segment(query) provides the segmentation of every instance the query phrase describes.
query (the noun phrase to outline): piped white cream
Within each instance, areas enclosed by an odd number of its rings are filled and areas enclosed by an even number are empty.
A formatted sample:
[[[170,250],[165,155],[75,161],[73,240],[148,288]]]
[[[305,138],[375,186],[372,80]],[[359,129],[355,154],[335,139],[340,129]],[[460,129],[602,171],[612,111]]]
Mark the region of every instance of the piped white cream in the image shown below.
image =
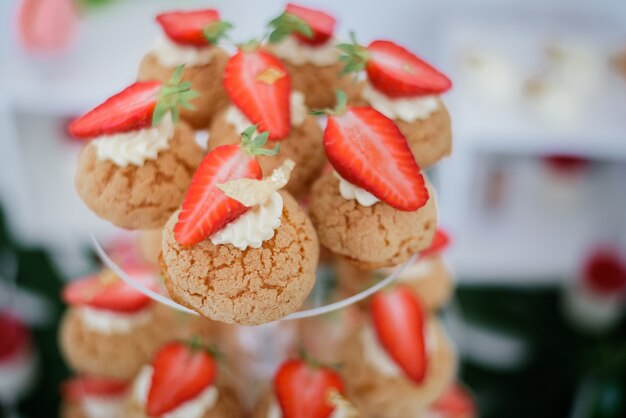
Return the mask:
[[[349,182],[341,177],[337,172],[333,172],[334,176],[339,179],[339,190],[342,197],[347,200],[356,200],[361,206],[369,207],[381,201],[377,197],[365,190]]]
[[[318,67],[328,66],[337,63],[340,56],[340,53],[335,44],[335,42],[332,38],[324,44],[314,46],[298,41],[294,36],[288,36],[281,42],[269,46],[270,50],[277,56],[294,65],[312,64]]]
[[[424,120],[439,109],[439,103],[438,96],[420,96],[408,98],[392,98],[387,96],[383,93],[376,89],[371,84],[366,83],[363,89],[362,94],[363,98],[367,100],[371,106],[391,119],[397,120],[401,120],[408,123],[418,120]]]
[[[168,68],[174,68],[180,65],[184,65],[188,67],[192,67],[206,65],[210,63],[214,54],[215,48],[211,46],[201,47],[185,46],[177,44],[173,42],[165,36],[161,36],[156,39],[151,51],[154,55],[161,66]]]
[[[84,306],[79,308],[79,314],[82,322],[85,327],[93,331],[104,334],[115,334],[130,333],[137,327],[148,323],[153,315],[149,309],[143,309],[137,312],[131,313],[124,313],[116,312]]]
[[[169,148],[169,140],[174,136],[175,126],[168,112],[157,127],[151,127],[128,132],[109,135],[105,135],[97,137],[92,140],[92,144],[96,147],[97,156],[98,160],[105,161],[110,161],[121,168],[130,165],[142,166],[146,160],[156,160],[160,152]]]

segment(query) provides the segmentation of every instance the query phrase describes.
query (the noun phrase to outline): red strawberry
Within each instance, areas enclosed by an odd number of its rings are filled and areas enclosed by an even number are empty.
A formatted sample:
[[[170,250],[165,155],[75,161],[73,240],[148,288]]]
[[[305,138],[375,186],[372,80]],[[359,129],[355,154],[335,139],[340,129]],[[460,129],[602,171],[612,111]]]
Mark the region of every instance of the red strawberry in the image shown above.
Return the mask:
[[[66,401],[73,402],[78,402],[88,396],[101,397],[122,397],[128,388],[127,382],[109,378],[83,376],[81,377],[74,377],[66,381],[62,384],[61,391],[63,397]]]
[[[137,312],[151,303],[151,299],[147,296],[132,287],[114,274],[113,272],[106,271],[98,275],[90,276],[75,281],[67,285],[63,291],[63,298],[65,302],[73,306],[89,306],[94,308],[118,312],[127,313]],[[153,274],[148,274],[142,272],[138,274],[131,273],[132,278],[136,280],[148,288],[152,289],[156,289],[156,285]]]
[[[262,179],[262,170],[254,155],[274,155],[278,154],[279,146],[271,150],[264,148],[268,138],[269,134],[265,132],[252,139],[256,126],[251,126],[242,133],[242,141],[240,145],[229,145],[219,146],[206,155],[194,175],[178,216],[178,221],[174,228],[175,239],[183,245],[193,245],[212,235],[245,213],[249,208],[228,196],[216,186],[232,180],[245,178],[254,179]]]
[[[442,73],[404,48],[390,41],[375,40],[367,48],[371,56],[366,65],[366,70],[370,83],[390,97],[400,97],[435,94],[443,93],[451,88],[451,81]]]
[[[477,416],[477,410],[476,405],[472,396],[467,390],[457,383],[452,385],[437,401],[435,401],[429,409],[438,417],[445,418],[473,418]]]
[[[329,14],[322,11],[300,6],[289,2],[286,7],[286,12],[291,14],[301,19],[306,23],[307,23],[313,32],[313,37],[311,38],[299,33],[294,34],[298,39],[305,43],[313,45],[317,45],[325,43],[330,39],[334,32],[336,21],[334,17]]]
[[[283,418],[327,418],[332,414],[335,407],[329,401],[329,394],[334,390],[342,394],[345,393],[344,383],[339,375],[332,369],[313,362],[300,359],[291,359],[282,364],[274,378],[274,389],[282,411]]]
[[[83,116],[73,121],[69,126],[70,133],[79,138],[92,138],[100,135],[124,132],[145,128],[152,123],[152,116],[163,84],[159,81],[148,81],[146,82],[136,82],[119,93],[113,96]]]
[[[270,132],[269,138],[273,140],[284,139],[289,133],[291,128],[290,117],[290,102],[291,82],[286,68],[282,62],[268,52],[253,45],[242,49],[228,60],[224,75],[224,86],[232,101],[245,115],[254,124],[259,124],[260,130]]]
[[[137,82],[111,97],[103,103],[71,123],[68,128],[70,133],[77,138],[92,138],[106,134],[122,133],[145,128],[158,123],[170,111],[174,120],[178,118],[179,106],[194,108],[188,101],[198,96],[197,92],[191,89],[191,82],[181,82],[184,66],[179,66],[168,83],[164,84],[159,81],[153,81]]]
[[[429,197],[424,180],[404,137],[393,121],[371,107],[350,107],[345,113],[335,112],[330,115],[325,129],[323,142],[328,159],[336,171],[347,181],[366,190],[394,208],[404,211],[414,211],[425,205]]]
[[[217,10],[209,9],[204,10],[184,11],[173,11],[164,13],[157,15],[156,19],[170,39],[177,44],[189,46],[200,47],[210,45],[210,43],[204,35],[204,31],[207,26],[220,20],[220,15]]]
[[[0,311],[0,335],[2,336],[0,339],[0,362],[11,359],[15,355],[30,345],[30,335],[28,329],[20,320],[10,313]]]
[[[379,340],[382,345],[391,357],[405,373],[407,377],[416,383],[421,384],[425,379],[427,368],[425,337],[425,311],[419,298],[407,286],[401,285],[391,290],[379,292],[373,296],[371,304],[372,322]]]
[[[430,246],[424,250],[420,252],[420,256],[425,257],[443,252],[450,244],[450,238],[448,233],[444,230],[440,228],[437,228]]]
[[[159,416],[173,410],[181,404],[195,397],[215,382],[217,374],[217,366],[210,352],[194,343],[188,344],[180,342],[172,342],[162,347],[156,355],[153,361],[153,373],[146,408],[148,416]]]

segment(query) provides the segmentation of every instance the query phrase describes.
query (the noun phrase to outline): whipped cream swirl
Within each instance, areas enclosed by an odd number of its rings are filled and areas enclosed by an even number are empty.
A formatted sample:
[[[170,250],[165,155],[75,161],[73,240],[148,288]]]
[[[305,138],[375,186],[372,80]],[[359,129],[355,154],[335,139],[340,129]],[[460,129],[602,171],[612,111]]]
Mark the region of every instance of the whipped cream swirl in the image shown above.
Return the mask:
[[[87,396],[83,401],[81,406],[83,411],[88,418],[106,418],[121,417],[124,406],[124,396]]]
[[[201,418],[216,405],[219,394],[218,389],[213,385],[209,385],[200,393],[195,397],[183,403],[173,410],[162,415],[161,418]],[[152,376],[154,371],[152,366],[143,366],[135,380],[133,397],[143,405],[146,404],[152,380]],[[176,382],[171,383],[176,385]]]
[[[128,132],[109,135],[104,135],[93,139],[92,144],[96,147],[98,159],[102,161],[110,161],[121,168],[130,165],[142,166],[146,160],[156,160],[160,151],[166,150],[169,146],[169,140],[173,137],[175,130],[175,126],[171,118],[169,112],[162,120],[158,126]]]
[[[274,192],[270,198],[262,204],[254,207],[237,219],[230,223],[210,237],[211,242],[216,245],[223,244],[231,244],[240,250],[244,250],[249,247],[254,248],[260,248],[263,242],[270,239],[274,236],[275,231],[281,224],[283,205],[283,201],[282,197],[278,192]]]
[[[368,101],[372,107],[382,113],[390,119],[401,120],[408,123],[418,120],[425,120],[439,108],[439,103],[438,96],[420,96],[408,98],[391,98],[376,89],[367,82],[362,90],[362,97]]]
[[[174,68],[180,65],[184,65],[187,67],[192,67],[206,65],[210,63],[214,54],[215,48],[211,46],[196,48],[198,47],[180,45],[173,42],[165,36],[162,36],[157,38],[151,50],[154,55],[161,66],[168,68]]]
[[[305,97],[300,91],[293,91],[291,94],[290,103],[291,121],[291,125],[295,127],[302,125],[306,119],[308,110],[305,104]],[[236,106],[232,105],[227,109],[225,117],[226,122],[235,128],[238,134],[242,132],[253,124]],[[254,136],[259,134],[255,131]]]
[[[329,66],[337,63],[340,55],[340,51],[336,48],[334,39],[331,39],[325,43],[320,45],[309,45],[299,41],[293,36],[288,36],[281,42],[269,46],[270,50],[277,56],[295,65],[311,64],[318,67]]]
[[[357,186],[349,182],[341,177],[337,172],[333,172],[334,176],[339,179],[339,190],[342,197],[347,200],[356,200],[359,204],[363,206],[368,207],[372,206],[380,201],[378,198],[364,189]]]
[[[134,329],[149,322],[152,317],[152,312],[148,309],[143,309],[137,312],[131,313],[124,313],[109,311],[85,306],[78,309],[81,320],[85,327],[99,333],[106,334],[113,334],[130,333]]]

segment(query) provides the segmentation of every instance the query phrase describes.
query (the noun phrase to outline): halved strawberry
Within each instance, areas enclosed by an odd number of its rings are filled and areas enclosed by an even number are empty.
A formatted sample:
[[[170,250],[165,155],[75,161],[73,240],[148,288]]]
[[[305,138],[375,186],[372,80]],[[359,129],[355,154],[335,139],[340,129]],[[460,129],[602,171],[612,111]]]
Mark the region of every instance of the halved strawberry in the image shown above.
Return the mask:
[[[302,42],[312,45],[317,45],[325,43],[330,39],[334,32],[336,21],[336,19],[331,15],[322,11],[301,6],[289,2],[286,7],[286,12],[291,14],[303,20],[311,29],[313,33],[313,37],[308,37],[300,33],[293,33]]]
[[[375,40],[366,47],[358,44],[352,33],[352,43],[345,43],[337,46],[345,54],[340,58],[345,64],[344,73],[359,72],[365,68],[369,82],[375,87],[389,97],[407,97],[438,94],[444,93],[451,88],[452,84],[447,77],[429,64],[406,49],[390,41],[380,40]]]
[[[156,19],[163,29],[169,39],[178,44],[186,46],[201,47],[215,44],[219,38],[223,33],[216,37],[211,35],[219,25],[226,24],[230,29],[230,24],[220,21],[220,15],[218,11],[213,9],[202,9],[204,10],[182,11],[171,11],[157,15]]]
[[[270,132],[269,138],[273,140],[283,139],[289,134],[291,127],[290,104],[291,82],[286,68],[282,62],[271,54],[257,45],[253,44],[243,47],[233,56],[229,60],[226,66],[224,76],[224,86],[232,101],[253,124],[259,124],[260,130]]]
[[[420,300],[410,288],[404,285],[400,285],[390,290],[378,292],[373,296],[371,304],[371,319],[379,341],[396,364],[403,370],[407,377],[416,383],[421,384],[425,379],[428,365],[425,338],[425,311]]]
[[[215,382],[217,375],[217,366],[210,351],[196,343],[171,342],[162,347],[156,355],[152,363],[153,373],[146,406],[147,414],[152,417],[160,416],[174,409],[183,403],[194,398]]]
[[[271,150],[264,148],[269,135],[267,131],[252,139],[256,126],[251,126],[242,133],[242,141],[240,145],[229,145],[219,146],[205,156],[199,167],[194,174],[188,191],[183,202],[174,231],[175,238],[181,245],[193,245],[209,237],[250,209],[237,201],[227,196],[217,185],[233,180],[245,178],[262,179],[262,171],[255,155],[276,155],[279,150],[278,146]]]
[[[181,82],[183,66],[179,66],[170,80],[166,85],[159,81],[153,81],[137,82],[111,97],[103,103],[87,113],[71,122],[68,128],[70,133],[77,138],[92,138],[106,134],[122,133],[145,128],[149,126],[158,124],[167,113],[171,112],[175,121],[178,117],[179,107],[194,108],[187,102],[199,95],[192,90],[190,82]]]
[[[90,396],[99,397],[119,397],[123,396],[128,388],[128,382],[116,379],[88,376],[76,376],[64,382],[61,387],[61,393],[64,399],[69,402],[79,402],[85,398]]]
[[[0,311],[0,361],[11,359],[15,354],[19,353],[30,345],[30,334],[25,324],[11,313]]]
[[[622,295],[626,294],[626,263],[622,257],[615,251],[611,249],[603,248],[594,252],[586,262],[584,269],[584,279],[588,286],[596,292],[600,294],[609,295]]]
[[[329,400],[329,396],[334,390],[344,395],[345,389],[342,378],[332,369],[316,362],[305,359],[293,359],[285,362],[281,365],[274,379],[274,390],[281,409],[283,418],[329,418],[335,408]]]
[[[444,251],[448,247],[450,243],[450,236],[446,231],[441,228],[437,228],[430,246],[424,250],[420,252],[420,256],[424,257],[440,253]]]
[[[422,174],[408,146],[407,141],[393,121],[371,107],[350,107],[345,111],[337,110],[330,113],[324,135],[323,142],[327,157],[335,170],[347,181],[368,191],[382,201],[399,210],[406,211],[414,211],[425,205],[429,197]],[[340,103],[338,109],[344,104]]]
[[[463,387],[459,384],[455,383],[446,390],[443,395],[432,404],[429,409],[431,411],[438,417],[445,418],[475,418],[477,415],[477,408],[474,400],[471,394]]]
[[[98,275],[88,276],[72,282],[64,288],[62,296],[65,302],[72,306],[87,306],[99,309],[117,312],[128,313],[136,312],[144,308],[151,303],[151,299],[147,296],[135,289],[118,277],[111,271],[105,271]],[[132,278],[138,281],[147,288],[156,289],[156,285],[154,274],[136,274],[132,273]]]
[[[390,41],[375,40],[367,48],[371,55],[366,67],[369,81],[378,89],[391,97],[402,97],[420,95],[439,94],[451,89],[451,81],[443,74],[427,63],[404,48]]]

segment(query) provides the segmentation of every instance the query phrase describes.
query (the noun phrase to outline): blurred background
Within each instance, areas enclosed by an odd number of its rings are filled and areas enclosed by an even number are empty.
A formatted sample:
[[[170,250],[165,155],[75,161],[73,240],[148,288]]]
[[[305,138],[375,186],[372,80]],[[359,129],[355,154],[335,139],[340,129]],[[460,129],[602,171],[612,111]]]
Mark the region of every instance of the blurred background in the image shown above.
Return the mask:
[[[327,9],[338,17],[341,36],[354,29],[362,43],[378,37],[396,40],[434,64],[454,81],[454,89],[444,97],[453,119],[454,153],[432,173],[439,190],[440,218],[455,239],[448,258],[459,282],[455,301],[444,315],[462,358],[460,376],[476,396],[482,417],[626,417],[626,324],[623,318],[626,286],[626,1],[622,0],[366,0],[306,0],[302,4]],[[22,417],[52,417],[58,406],[58,382],[67,375],[56,346],[56,325],[63,308],[57,295],[64,281],[93,269],[96,258],[92,255],[86,211],[73,190],[74,163],[82,144],[66,135],[66,122],[132,82],[139,61],[159,31],[152,18],[157,11],[179,7],[209,6],[220,9],[224,19],[236,22],[241,41],[261,33],[265,22],[282,10],[283,0],[166,1],[160,0],[2,0],[0,8],[0,309],[12,309],[30,328],[42,372],[30,389],[19,394]],[[0,401],[13,403],[18,395],[4,384],[0,365]]]

